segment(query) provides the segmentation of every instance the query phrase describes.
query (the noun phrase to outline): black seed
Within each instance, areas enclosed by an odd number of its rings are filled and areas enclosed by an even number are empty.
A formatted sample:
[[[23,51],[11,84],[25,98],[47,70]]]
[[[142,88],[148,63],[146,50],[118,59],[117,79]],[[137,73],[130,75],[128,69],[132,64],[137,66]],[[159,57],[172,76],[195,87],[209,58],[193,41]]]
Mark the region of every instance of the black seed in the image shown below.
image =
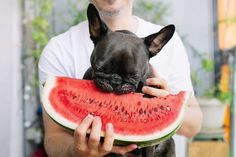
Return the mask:
[[[92,99],[91,98],[89,103],[92,104],[94,100]]]
[[[157,112],[157,108],[155,106],[154,111],[155,112]]]
[[[76,99],[77,97],[78,96],[73,96],[72,100],[73,99]]]
[[[163,110],[164,110],[164,108],[161,104],[160,109]]]
[[[129,112],[125,111],[125,115],[128,115],[128,113]]]
[[[144,114],[146,115],[146,110],[144,110]]]
[[[118,106],[115,106],[115,110],[118,110]]]
[[[124,105],[121,110],[123,113],[124,111]]]
[[[102,102],[100,102],[99,105],[99,107],[102,107]]]
[[[94,105],[99,105],[98,102],[99,104],[99,101],[95,101],[94,99],[93,103]],[[100,107],[101,107],[102,106],[100,106]]]
[[[143,112],[143,109],[141,108],[139,111],[140,116]]]

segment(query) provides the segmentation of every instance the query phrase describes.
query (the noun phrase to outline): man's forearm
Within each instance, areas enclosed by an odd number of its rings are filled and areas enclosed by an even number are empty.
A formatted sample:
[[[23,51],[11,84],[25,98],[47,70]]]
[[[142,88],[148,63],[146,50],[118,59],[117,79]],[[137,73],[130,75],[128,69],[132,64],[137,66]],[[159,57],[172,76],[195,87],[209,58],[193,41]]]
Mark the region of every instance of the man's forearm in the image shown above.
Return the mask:
[[[192,137],[194,136],[200,131],[202,123],[202,113],[197,101],[196,98],[192,97],[189,103],[189,105],[186,110],[185,117],[181,127],[178,131],[177,134],[182,135],[188,137]]]
[[[46,151],[49,157],[73,157],[73,140],[73,136],[71,134],[67,133],[58,133],[53,135],[52,135],[49,137],[46,136],[44,140],[44,143]]]

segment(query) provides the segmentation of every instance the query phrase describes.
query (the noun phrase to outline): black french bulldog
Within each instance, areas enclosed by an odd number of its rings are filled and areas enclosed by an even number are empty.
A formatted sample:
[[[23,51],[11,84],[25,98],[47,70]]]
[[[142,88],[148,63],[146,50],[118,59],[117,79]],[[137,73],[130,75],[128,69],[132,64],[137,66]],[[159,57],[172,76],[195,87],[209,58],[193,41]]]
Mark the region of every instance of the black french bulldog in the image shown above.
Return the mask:
[[[136,91],[140,93],[146,79],[152,77],[152,70],[149,63],[149,59],[157,54],[163,47],[172,37],[175,31],[174,25],[169,25],[165,27],[158,32],[150,35],[145,38],[139,38],[131,32],[126,30],[115,31],[111,31],[105,23],[101,19],[97,10],[94,5],[90,4],[88,8],[87,13],[89,23],[89,27],[90,37],[93,42],[95,46],[90,59],[91,67],[85,72],[84,79],[94,80],[95,84],[100,88],[105,91],[110,92],[114,92],[120,94]],[[129,156],[136,157],[175,157],[175,148],[173,139],[172,138],[155,146],[146,148],[138,149],[131,152]],[[105,157],[116,157],[121,155],[115,154],[109,154]]]

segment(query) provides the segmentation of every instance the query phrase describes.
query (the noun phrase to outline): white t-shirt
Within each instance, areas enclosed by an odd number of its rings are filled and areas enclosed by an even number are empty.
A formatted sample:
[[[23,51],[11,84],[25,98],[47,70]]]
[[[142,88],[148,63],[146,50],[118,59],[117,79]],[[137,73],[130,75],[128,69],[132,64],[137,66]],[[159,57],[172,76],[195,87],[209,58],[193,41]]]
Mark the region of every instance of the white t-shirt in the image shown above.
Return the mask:
[[[85,21],[71,28],[63,34],[53,37],[47,45],[42,53],[39,64],[39,81],[41,85],[45,81],[48,74],[59,76],[64,76],[76,78],[82,78],[85,72],[90,66],[90,56],[92,52],[94,46],[90,38],[88,27],[88,23],[89,22]],[[190,68],[188,58],[182,42],[180,38],[176,32],[171,40],[167,43],[158,55],[150,59],[151,64],[155,67],[159,75],[165,79],[168,83],[172,92],[177,92],[181,90],[193,91],[193,90],[190,78]],[[143,20],[137,17],[139,23],[138,30],[135,34],[139,37],[145,37],[151,34],[159,31],[162,27],[158,25],[153,24]],[[176,149],[178,157],[184,157],[185,151],[185,141],[184,137],[176,136],[174,138],[176,142]],[[40,86],[40,92],[42,87]]]

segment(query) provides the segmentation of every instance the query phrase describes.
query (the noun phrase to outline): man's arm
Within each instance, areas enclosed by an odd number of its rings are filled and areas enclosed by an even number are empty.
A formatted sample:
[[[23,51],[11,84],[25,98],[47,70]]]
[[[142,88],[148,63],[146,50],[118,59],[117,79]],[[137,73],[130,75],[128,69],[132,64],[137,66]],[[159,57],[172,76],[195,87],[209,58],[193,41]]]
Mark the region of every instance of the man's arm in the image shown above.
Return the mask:
[[[193,95],[189,102],[188,106],[186,110],[184,120],[180,128],[177,132],[177,134],[182,135],[188,137],[192,137],[196,135],[200,130],[201,129],[202,121],[203,117],[202,112],[196,99]]]
[[[66,130],[57,125],[56,123],[52,121],[48,115],[43,110],[44,129],[45,129],[44,143],[46,151],[49,157],[72,157],[72,150],[74,141],[73,138],[73,133]]]

